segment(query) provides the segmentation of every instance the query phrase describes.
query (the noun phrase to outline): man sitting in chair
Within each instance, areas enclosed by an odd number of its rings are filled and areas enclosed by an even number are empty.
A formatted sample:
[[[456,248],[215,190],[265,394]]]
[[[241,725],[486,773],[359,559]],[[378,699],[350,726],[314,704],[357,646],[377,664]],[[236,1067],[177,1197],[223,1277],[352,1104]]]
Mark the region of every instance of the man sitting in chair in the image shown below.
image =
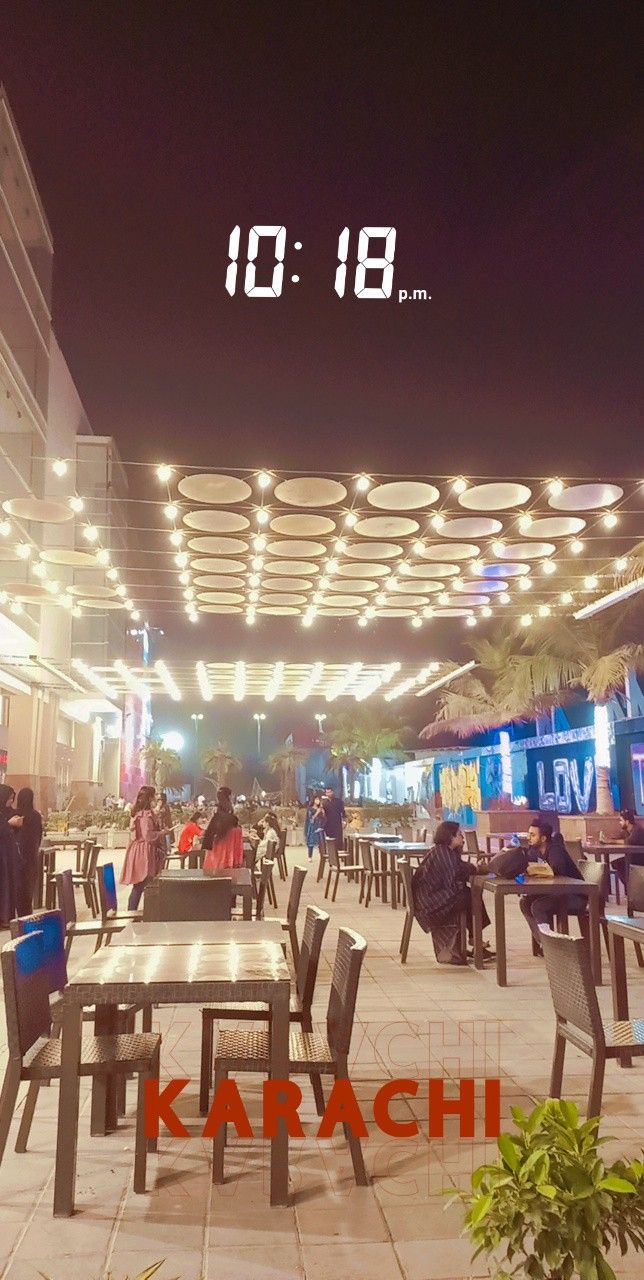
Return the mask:
[[[583,881],[582,874],[567,850],[562,837],[559,833],[554,833],[551,824],[542,819],[532,822],[528,831],[528,842],[532,858],[537,858],[549,864],[555,877],[563,876]],[[543,924],[552,928],[554,916],[558,908],[572,915],[584,913],[587,904],[585,896],[571,893],[554,898],[550,896],[526,896],[520,898],[520,908],[527,921],[539,949],[538,954],[543,955],[540,943],[539,926]]]

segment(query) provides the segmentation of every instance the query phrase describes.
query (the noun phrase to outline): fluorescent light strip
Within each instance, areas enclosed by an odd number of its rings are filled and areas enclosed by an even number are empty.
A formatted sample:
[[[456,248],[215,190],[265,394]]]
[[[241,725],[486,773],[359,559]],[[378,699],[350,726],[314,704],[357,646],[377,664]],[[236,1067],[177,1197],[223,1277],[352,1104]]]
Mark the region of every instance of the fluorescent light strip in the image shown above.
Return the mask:
[[[386,694],[385,695],[385,701],[389,702],[394,700],[406,693],[415,683],[415,677],[411,677],[397,685]]]
[[[422,697],[439,688],[445,685],[454,679],[465,674],[471,670],[478,664],[472,660],[433,682],[416,693],[415,697]]]
[[[319,682],[324,670],[324,664],[321,662],[317,662],[312,667],[308,675],[300,685],[295,694],[295,698],[297,702],[304,701],[311,693],[314,688]]]
[[[635,594],[644,589],[644,576],[617,589],[576,611],[573,616],[577,620],[589,617]]]
[[[52,663],[45,659],[39,657],[37,660],[38,664],[57,679],[62,681],[77,692],[86,694],[87,690],[71,677],[67,675]]]
[[[278,661],[275,664],[269,680],[266,686],[264,697],[267,702],[273,701],[280,690],[283,681],[285,666],[284,661]]]
[[[113,687],[80,658],[73,658],[71,664],[74,668],[85,680],[89,684],[105,695],[109,700],[119,696]]]
[[[331,687],[326,695],[326,702],[333,702],[337,697],[347,692],[350,685],[354,682],[361,671],[363,666],[363,662],[357,662],[350,665],[344,675],[337,680]]]
[[[213,693],[208,674],[206,664],[202,661],[197,661],[196,666],[196,672],[200,690],[203,700],[207,702],[212,701],[213,697]]]
[[[122,660],[119,659],[114,661],[113,666],[129,690],[141,698],[147,699],[151,693],[148,685],[136,678],[127,666]]]
[[[4,687],[12,691],[30,695],[32,691],[31,687],[27,684],[20,680],[12,674],[0,669],[0,687]]]
[[[168,668],[164,661],[160,660],[154,663],[154,668],[161,680],[167,693],[173,701],[179,701],[183,698],[181,692],[174,681]]]
[[[246,689],[246,670],[244,661],[239,661],[235,663],[234,677],[233,696],[235,701],[240,702],[244,700]]]

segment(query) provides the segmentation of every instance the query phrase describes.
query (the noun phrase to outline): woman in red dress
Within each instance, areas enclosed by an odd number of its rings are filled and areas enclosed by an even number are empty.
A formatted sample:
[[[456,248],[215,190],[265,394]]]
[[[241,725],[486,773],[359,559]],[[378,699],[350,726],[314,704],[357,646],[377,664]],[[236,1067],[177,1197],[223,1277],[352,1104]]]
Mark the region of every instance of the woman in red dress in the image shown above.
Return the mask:
[[[205,852],[203,867],[204,871],[238,867],[243,864],[243,837],[237,816],[234,812],[230,789],[222,786],[217,793],[217,808],[204,833],[202,841],[202,848]]]

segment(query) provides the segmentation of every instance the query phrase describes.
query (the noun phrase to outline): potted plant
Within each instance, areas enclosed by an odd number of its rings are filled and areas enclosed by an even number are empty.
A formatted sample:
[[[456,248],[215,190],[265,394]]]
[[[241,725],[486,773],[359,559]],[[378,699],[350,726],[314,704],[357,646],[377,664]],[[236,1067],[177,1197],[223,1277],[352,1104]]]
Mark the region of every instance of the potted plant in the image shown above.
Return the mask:
[[[623,1257],[629,1250],[644,1251],[644,1163],[638,1159],[617,1161],[607,1167],[602,1160],[599,1147],[609,1139],[598,1139],[599,1118],[580,1122],[577,1105],[567,1101],[547,1100],[527,1116],[518,1108],[511,1109],[517,1133],[500,1135],[498,1142],[500,1156],[496,1163],[480,1166],[472,1176],[471,1189],[451,1197],[466,1205],[465,1230],[476,1247],[475,1258],[482,1254],[502,1259],[492,1273],[499,1280],[517,1277],[544,1280],[617,1280],[607,1257],[610,1249],[618,1247]]]

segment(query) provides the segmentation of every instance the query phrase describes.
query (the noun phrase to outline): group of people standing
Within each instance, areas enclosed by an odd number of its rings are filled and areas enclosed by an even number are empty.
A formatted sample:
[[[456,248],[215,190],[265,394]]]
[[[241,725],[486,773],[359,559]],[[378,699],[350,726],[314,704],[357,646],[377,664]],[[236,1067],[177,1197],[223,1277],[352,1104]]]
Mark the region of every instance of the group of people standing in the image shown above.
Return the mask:
[[[34,794],[32,788],[21,788],[17,795],[13,788],[3,783],[0,787],[0,926],[7,927],[9,921],[17,915],[26,915],[32,912],[38,873],[38,861],[43,829],[42,819],[34,804]]]
[[[320,793],[314,793],[307,804],[304,827],[304,836],[310,861],[316,849],[320,848],[324,836],[336,841],[340,849],[343,845],[346,814],[343,800],[334,794],[333,788],[327,788],[323,798]]]

